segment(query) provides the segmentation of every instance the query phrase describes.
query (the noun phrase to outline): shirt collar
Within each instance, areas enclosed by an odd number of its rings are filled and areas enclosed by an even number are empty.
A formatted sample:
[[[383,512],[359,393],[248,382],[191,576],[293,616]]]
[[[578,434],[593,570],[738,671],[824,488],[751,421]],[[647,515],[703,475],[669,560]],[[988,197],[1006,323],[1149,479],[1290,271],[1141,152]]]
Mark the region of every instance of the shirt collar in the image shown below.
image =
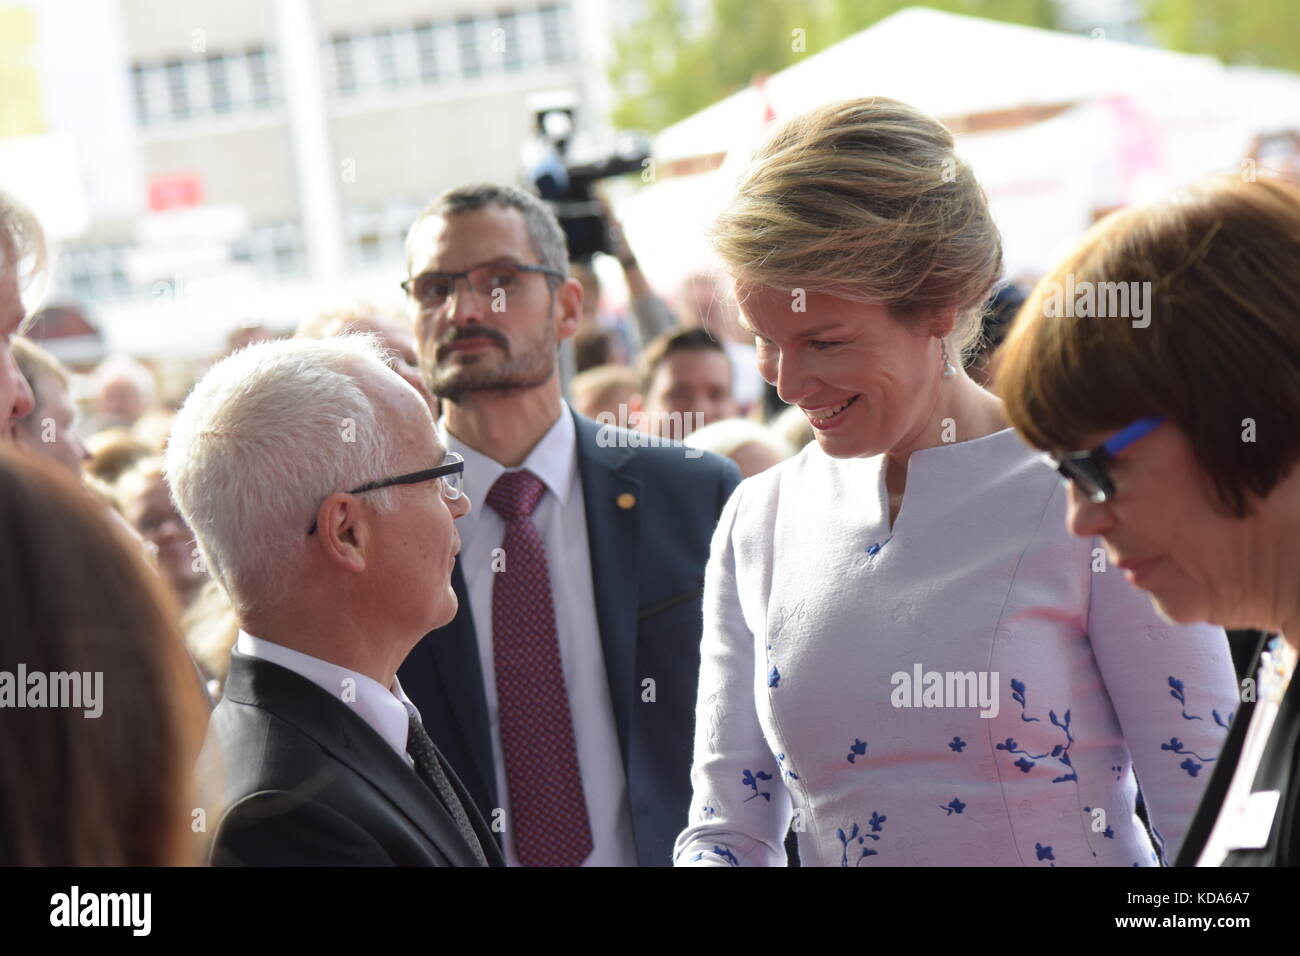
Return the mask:
[[[349,706],[401,756],[407,758],[407,739],[409,731],[408,709],[419,719],[419,712],[405,694],[395,675],[391,690],[385,688],[371,677],[276,643],[250,635],[241,629],[238,634],[236,648],[242,654],[282,666],[315,684],[327,693]],[[344,695],[342,690],[350,685],[355,694]],[[343,683],[350,678],[352,685]]]
[[[499,477],[508,470],[529,470],[537,476],[561,505],[566,504],[573,485],[576,457],[576,427],[568,403],[562,400],[559,417],[538,442],[518,469],[507,469],[488,454],[470,447],[448,432],[444,418],[440,420],[438,426],[440,438],[446,448],[459,454],[465,459],[464,490],[473,503],[484,503],[488,492]],[[479,513],[477,509],[466,517],[472,518]]]

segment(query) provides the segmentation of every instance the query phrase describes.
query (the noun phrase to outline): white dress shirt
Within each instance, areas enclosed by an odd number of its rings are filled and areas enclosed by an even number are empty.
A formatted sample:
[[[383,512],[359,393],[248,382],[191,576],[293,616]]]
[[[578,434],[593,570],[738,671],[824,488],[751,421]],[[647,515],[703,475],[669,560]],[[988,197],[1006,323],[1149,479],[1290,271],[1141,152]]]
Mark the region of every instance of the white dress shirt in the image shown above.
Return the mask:
[[[785,865],[783,841],[793,823],[803,865],[1151,866],[1160,859],[1134,809],[1139,777],[1149,817],[1172,860],[1195,810],[1237,704],[1236,683],[1224,631],[1207,625],[1170,625],[1115,566],[1107,566],[1098,540],[1074,538],[1066,527],[1066,487],[1010,429],[912,453],[901,510],[891,523],[884,457],[831,459],[814,444],[790,460],[742,482],[721,515],[707,569],[691,814],[675,848],[677,865]]]
[[[403,691],[395,674],[391,691],[370,677],[290,648],[251,635],[240,629],[235,649],[242,654],[281,666],[308,680],[349,706],[413,768],[414,763],[407,751],[409,725],[408,710],[419,719],[419,712]]]
[[[548,489],[531,516],[546,548],[558,640],[593,844],[586,866],[637,866],[626,780],[611,701],[596,612],[583,490],[578,470],[575,423],[566,403],[557,419],[519,467],[535,474]],[[464,489],[472,504],[472,512],[457,521],[461,540],[460,562],[467,586],[483,677],[498,797],[506,813],[503,846],[507,865],[519,866],[509,815],[509,796],[503,756],[495,678],[492,608],[494,552],[502,546],[506,523],[486,502],[488,492],[506,468],[486,454],[468,446],[447,431],[444,419],[438,424],[443,445],[465,458]]]

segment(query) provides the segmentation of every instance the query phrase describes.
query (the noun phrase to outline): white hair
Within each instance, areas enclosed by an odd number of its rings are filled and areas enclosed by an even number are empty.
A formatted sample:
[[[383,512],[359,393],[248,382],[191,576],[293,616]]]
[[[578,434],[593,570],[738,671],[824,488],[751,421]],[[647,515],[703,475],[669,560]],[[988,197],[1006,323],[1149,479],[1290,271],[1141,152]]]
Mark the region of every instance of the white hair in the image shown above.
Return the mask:
[[[0,188],[0,275],[12,268],[15,272],[20,291],[29,291],[39,281],[43,283],[49,278],[47,267],[48,257],[46,238],[40,222],[27,206],[10,193]],[[33,304],[43,298],[45,289],[43,284],[26,302],[29,312],[35,311]]]
[[[744,418],[732,418],[716,421],[694,431],[683,439],[685,445],[729,457],[741,447],[751,444],[758,444],[784,460],[795,455],[796,449],[788,440],[767,427]]]
[[[328,496],[395,473],[400,466],[401,447],[390,432],[391,404],[372,396],[383,376],[396,376],[385,364],[386,353],[373,335],[352,335],[322,340],[290,339],[253,344],[216,363],[193,388],[175,419],[165,455],[165,473],[179,511],[194,534],[207,567],[240,613],[282,600],[306,552],[307,530],[321,502]],[[392,507],[391,490],[382,489],[367,495],[367,503],[383,513]]]

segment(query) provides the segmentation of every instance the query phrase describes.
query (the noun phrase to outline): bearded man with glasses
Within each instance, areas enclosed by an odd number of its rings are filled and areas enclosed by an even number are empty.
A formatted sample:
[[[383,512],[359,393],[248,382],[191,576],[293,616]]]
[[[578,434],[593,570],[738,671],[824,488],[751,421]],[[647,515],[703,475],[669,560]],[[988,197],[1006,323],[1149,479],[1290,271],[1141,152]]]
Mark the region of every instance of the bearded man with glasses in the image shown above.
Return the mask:
[[[562,397],[557,350],[579,327],[583,286],[569,275],[565,237],[555,217],[538,198],[509,186],[482,185],[457,188],[434,200],[407,236],[407,292],[425,384],[442,403],[440,439],[465,459],[467,493],[482,505],[460,525],[464,545],[452,580],[460,606],[452,623],[429,634],[399,672],[404,685],[425,716],[431,736],[460,772],[511,865],[666,865],[689,803],[689,762],[702,626],[702,585],[711,534],[739,475],[734,465],[715,455],[688,458],[682,446],[643,447],[645,439],[576,415]]]

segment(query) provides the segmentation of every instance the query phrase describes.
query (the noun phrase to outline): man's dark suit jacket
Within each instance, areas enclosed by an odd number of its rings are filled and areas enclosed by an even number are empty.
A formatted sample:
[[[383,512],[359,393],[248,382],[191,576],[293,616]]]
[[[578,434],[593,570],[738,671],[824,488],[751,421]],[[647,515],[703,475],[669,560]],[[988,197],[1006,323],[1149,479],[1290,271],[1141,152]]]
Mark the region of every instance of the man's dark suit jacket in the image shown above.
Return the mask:
[[[214,834],[211,863],[220,866],[478,866],[475,857],[437,796],[379,734],[342,701],[296,673],[272,663],[233,652],[224,696],[212,714],[205,757],[216,757],[225,776],[224,809]],[[444,770],[465,807],[490,865],[505,865],[496,842],[450,766],[443,760]]]
[[[628,440],[645,440],[609,426],[602,443],[597,438],[605,427],[575,413],[578,468],[583,491],[598,624],[629,797],[634,840],[640,866],[669,866],[674,839],[688,822],[695,703],[700,657],[703,576],[711,538],[723,506],[741,478],[733,462],[709,453],[687,459],[682,446],[628,447]],[[451,578],[460,606],[452,623],[427,635],[398,670],[403,688],[422,713],[428,733],[457,770],[481,812],[491,820],[494,809],[507,807],[507,795],[498,794],[476,633],[462,569],[458,561]]]
[[[1252,792],[1278,790],[1281,795],[1266,846],[1261,848],[1229,850],[1222,865],[1227,867],[1300,866],[1300,682],[1294,676],[1281,703],[1251,788]],[[1256,707],[1255,700],[1240,704],[1177,858],[1175,866],[1195,866],[1208,840],[1239,762],[1247,729]],[[1266,635],[1245,674],[1255,679],[1268,640]]]

